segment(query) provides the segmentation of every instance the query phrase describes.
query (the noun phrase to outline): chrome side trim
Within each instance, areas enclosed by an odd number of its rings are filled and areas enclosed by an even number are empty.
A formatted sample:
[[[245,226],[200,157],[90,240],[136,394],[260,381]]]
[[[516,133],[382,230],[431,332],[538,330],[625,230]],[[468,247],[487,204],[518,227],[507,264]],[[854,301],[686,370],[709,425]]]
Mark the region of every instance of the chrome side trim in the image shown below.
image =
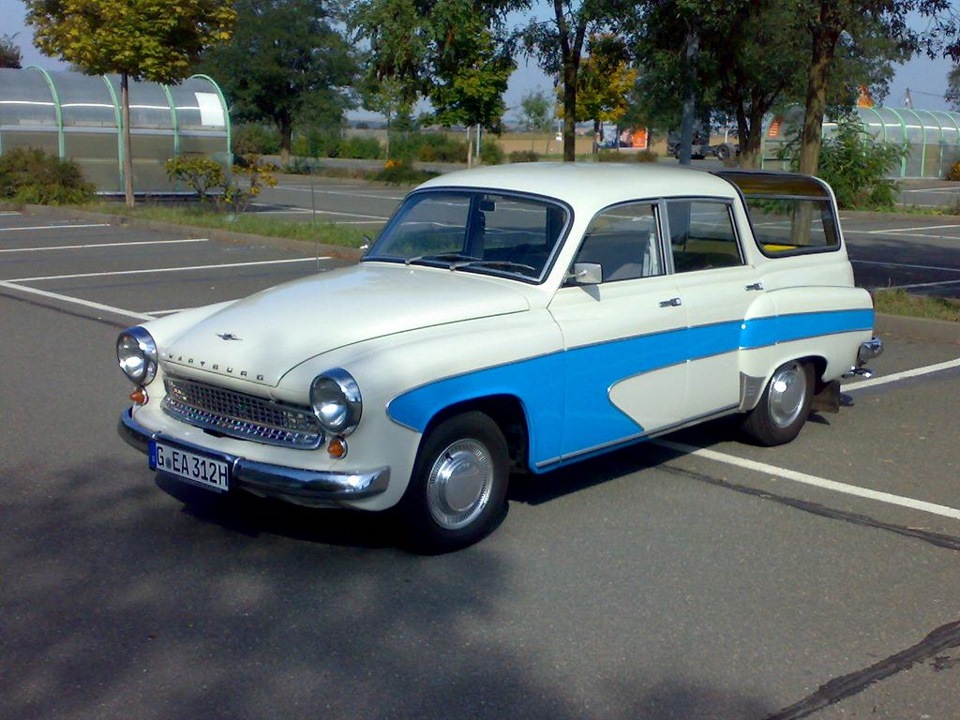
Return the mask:
[[[390,467],[383,467],[369,471],[344,472],[316,471],[258,462],[168,438],[143,426],[133,418],[131,410],[127,408],[120,417],[118,432],[125,441],[141,452],[147,454],[150,440],[156,440],[224,461],[231,467],[231,478],[233,486],[261,495],[282,499],[301,504],[316,504],[365,498],[380,494],[388,488],[390,479]]]

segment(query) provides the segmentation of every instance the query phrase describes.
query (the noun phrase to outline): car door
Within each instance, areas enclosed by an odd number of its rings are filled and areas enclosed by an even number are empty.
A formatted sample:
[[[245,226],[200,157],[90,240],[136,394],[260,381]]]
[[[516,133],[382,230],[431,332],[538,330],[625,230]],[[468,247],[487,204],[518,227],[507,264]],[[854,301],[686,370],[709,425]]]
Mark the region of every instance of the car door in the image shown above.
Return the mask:
[[[650,201],[615,205],[596,215],[587,230],[571,270],[571,281],[557,292],[549,308],[563,335],[565,347],[565,390],[562,450],[564,460],[636,438],[677,422],[685,402],[686,381],[685,314],[674,277],[667,272],[659,203]]]
[[[688,326],[686,337],[688,366],[684,418],[689,421],[730,411],[739,405],[740,384],[738,355],[743,324],[748,308],[765,292],[756,269],[746,264],[730,201],[725,199],[692,198],[666,200],[666,220],[670,241],[669,259]]]

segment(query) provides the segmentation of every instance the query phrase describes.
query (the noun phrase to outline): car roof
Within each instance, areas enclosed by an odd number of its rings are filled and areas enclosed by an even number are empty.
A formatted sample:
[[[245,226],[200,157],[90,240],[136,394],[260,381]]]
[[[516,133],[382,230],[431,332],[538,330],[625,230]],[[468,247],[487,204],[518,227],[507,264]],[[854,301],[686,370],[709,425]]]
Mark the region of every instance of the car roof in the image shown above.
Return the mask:
[[[578,209],[597,208],[636,199],[684,196],[700,196],[732,198],[737,196],[737,190],[730,182],[704,171],[672,165],[634,162],[630,163],[595,162],[582,163],[544,162],[488,166],[445,174],[424,183],[417,189],[464,188],[476,188],[537,194],[559,199]]]

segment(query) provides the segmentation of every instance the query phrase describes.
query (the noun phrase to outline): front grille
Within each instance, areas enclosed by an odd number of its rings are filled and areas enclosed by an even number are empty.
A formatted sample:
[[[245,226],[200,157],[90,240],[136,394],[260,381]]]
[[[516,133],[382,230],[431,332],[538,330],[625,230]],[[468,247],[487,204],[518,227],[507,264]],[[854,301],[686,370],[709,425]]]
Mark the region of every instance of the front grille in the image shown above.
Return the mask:
[[[268,444],[303,449],[314,449],[323,442],[323,431],[310,408],[285,404],[197,382],[167,377],[165,381],[167,395],[163,402],[163,409],[169,415],[188,424],[233,437],[252,440]]]

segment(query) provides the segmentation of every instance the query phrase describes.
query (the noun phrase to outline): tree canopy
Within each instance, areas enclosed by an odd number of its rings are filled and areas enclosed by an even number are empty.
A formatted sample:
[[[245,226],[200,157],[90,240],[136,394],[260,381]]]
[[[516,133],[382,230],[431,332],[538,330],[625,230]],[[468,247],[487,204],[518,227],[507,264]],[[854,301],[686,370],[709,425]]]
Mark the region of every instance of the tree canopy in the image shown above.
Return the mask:
[[[124,156],[124,179],[127,204],[133,206],[133,168],[130,145],[128,79],[174,84],[191,75],[197,59],[206,48],[229,39],[235,15],[230,0],[107,0],[24,0],[27,11],[26,22],[34,28],[34,43],[46,55],[62,58],[89,75],[120,73]]]
[[[389,80],[399,89],[404,103],[411,107],[420,99],[429,100],[435,121],[443,125],[480,125],[491,130],[498,130],[505,107],[503,97],[510,76],[516,66],[511,45],[503,23],[503,14],[510,6],[510,0],[483,2],[479,0],[361,0],[351,14],[351,25],[357,40],[370,46],[365,70],[367,86]]]
[[[15,36],[5,35],[0,36],[0,68],[7,68],[18,69],[22,67],[22,56],[21,51],[15,40]]]
[[[294,122],[299,118],[338,125],[345,110],[352,106],[352,88],[357,72],[356,54],[339,28],[340,19],[338,6],[319,0],[236,0],[237,17],[236,30],[230,42],[212,49],[204,55],[201,69],[217,80],[231,105],[231,111],[236,119],[271,122],[279,128],[281,139],[281,155],[285,161],[291,151]]]

